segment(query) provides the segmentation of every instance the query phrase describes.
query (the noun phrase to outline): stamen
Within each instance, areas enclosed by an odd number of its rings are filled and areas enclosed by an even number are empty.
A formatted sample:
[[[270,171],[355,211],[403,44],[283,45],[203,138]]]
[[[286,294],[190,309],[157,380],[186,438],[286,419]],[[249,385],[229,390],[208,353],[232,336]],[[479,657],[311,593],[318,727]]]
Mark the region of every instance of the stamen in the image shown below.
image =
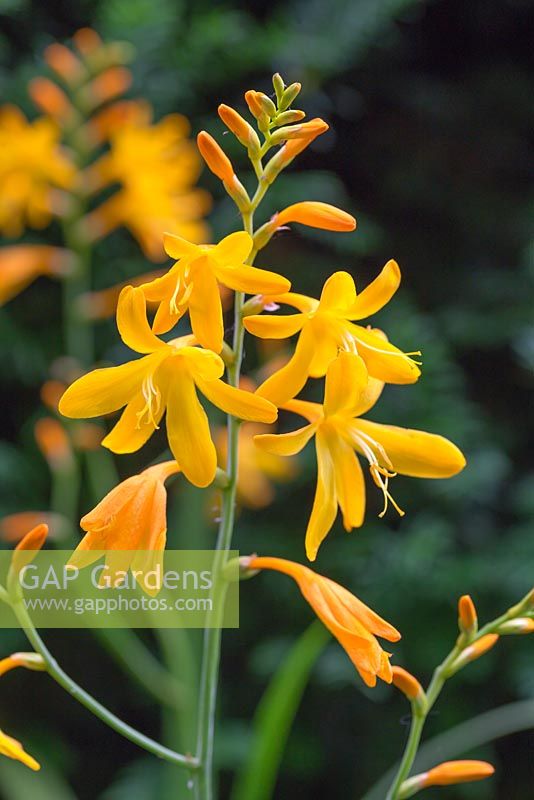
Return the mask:
[[[361,431],[357,431],[351,430],[350,434],[353,444],[359,448],[368,461],[371,475],[376,486],[382,491],[384,498],[384,506],[382,510],[379,514],[380,519],[384,516],[390,502],[401,517],[405,514],[389,492],[389,480],[397,475],[393,470],[393,465],[383,446],[367,434]],[[377,453],[387,466],[385,467],[380,464],[377,457]]]
[[[415,360],[412,356],[422,356],[422,351],[400,352],[386,350],[373,346],[355,337],[356,341],[363,347],[383,355],[390,356],[405,357],[412,361],[415,365],[422,366],[422,361]]]
[[[158,388],[153,384],[153,375],[151,374],[144,379],[142,386],[142,394],[145,400],[145,404],[141,411],[136,413],[137,421],[136,428],[139,430],[142,424],[152,424],[156,430],[160,428],[155,419],[161,409],[161,394]],[[146,415],[146,421],[142,420]]]

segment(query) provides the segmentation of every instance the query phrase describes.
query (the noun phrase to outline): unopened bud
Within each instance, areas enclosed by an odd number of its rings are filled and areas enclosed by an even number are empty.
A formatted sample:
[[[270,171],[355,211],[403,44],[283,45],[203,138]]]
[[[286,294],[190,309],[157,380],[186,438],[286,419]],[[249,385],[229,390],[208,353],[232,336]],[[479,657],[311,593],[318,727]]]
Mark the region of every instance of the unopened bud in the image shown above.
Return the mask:
[[[272,81],[278,104],[281,102],[285,88],[285,84],[280,74],[276,72],[273,76]]]
[[[234,173],[230,181],[223,181],[224,188],[232,199],[233,199],[240,211],[245,212],[250,211],[250,198],[245,188]]]
[[[406,670],[395,665],[392,669],[392,683],[414,704],[419,707],[421,711],[424,711],[426,704],[426,695],[421,685],[417,679]]]
[[[450,677],[469,663],[479,658],[491,649],[495,645],[499,638],[497,634],[492,633],[483,636],[464,649],[448,670],[448,674]]]
[[[484,779],[494,774],[494,767],[487,762],[471,760],[445,762],[427,772],[416,775],[404,781],[400,788],[398,796],[399,800],[406,800],[429,786],[440,786],[471,782]]]
[[[1,660],[0,661],[0,676],[13,669],[20,667],[26,668],[35,671],[46,671],[47,667],[45,662],[41,655],[31,652],[19,652]]]
[[[294,124],[299,122],[305,118],[305,112],[298,110],[290,110],[281,113],[277,115],[276,120],[276,125],[278,126]]]
[[[18,576],[21,570],[35,559],[37,552],[41,550],[46,540],[48,532],[48,526],[45,524],[39,524],[25,535],[12,553],[11,563],[8,574],[8,587],[10,592],[20,590],[20,586],[18,583]]]
[[[262,111],[266,114],[271,118],[275,116],[277,112],[276,106],[270,98],[266,95],[264,93],[258,92],[256,96],[257,101],[261,107]]]
[[[72,111],[72,107],[64,91],[57,86],[54,82],[46,78],[39,77],[30,81],[28,89],[31,97],[36,106],[47,115],[56,119],[64,119],[70,115]]]
[[[526,634],[534,633],[534,619],[527,617],[522,618],[518,618],[506,621],[496,629],[499,635]]]
[[[289,107],[296,98],[300,92],[302,87],[300,83],[296,82],[288,86],[284,91],[281,102],[279,104],[279,110],[284,111],[289,108]]]
[[[300,223],[312,227],[333,231],[344,232],[353,231],[356,227],[356,221],[354,217],[346,212],[330,204],[314,201],[306,201],[294,204],[286,208],[273,217],[271,223],[276,222],[278,226],[294,222]]]
[[[244,97],[250,112],[257,120],[264,112],[261,103],[259,102],[258,95],[259,93],[254,90],[249,90],[245,93]]]
[[[221,104],[218,109],[219,116],[224,123],[240,142],[249,152],[253,156],[257,155],[261,147],[258,135],[249,123],[236,111],[227,105]]]
[[[458,624],[461,632],[469,636],[476,634],[478,627],[478,623],[476,609],[470,595],[463,595],[458,602]]]
[[[229,158],[211,135],[205,131],[201,131],[197,137],[197,144],[200,152],[209,169],[221,180],[225,183],[231,184],[235,175],[235,172]]]

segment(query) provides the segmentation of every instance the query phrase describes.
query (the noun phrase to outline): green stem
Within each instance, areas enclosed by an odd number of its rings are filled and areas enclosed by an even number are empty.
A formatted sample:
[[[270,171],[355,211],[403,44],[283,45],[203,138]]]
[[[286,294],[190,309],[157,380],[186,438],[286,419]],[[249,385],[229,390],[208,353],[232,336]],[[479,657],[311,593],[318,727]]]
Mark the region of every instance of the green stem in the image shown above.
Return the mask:
[[[161,745],[122,721],[97,701],[66,674],[49,651],[34,627],[22,601],[17,601],[12,607],[22,628],[35,651],[41,655],[46,664],[48,673],[60,686],[106,724],[124,737],[156,756],[193,772],[198,769],[198,762],[194,757],[183,755]]]

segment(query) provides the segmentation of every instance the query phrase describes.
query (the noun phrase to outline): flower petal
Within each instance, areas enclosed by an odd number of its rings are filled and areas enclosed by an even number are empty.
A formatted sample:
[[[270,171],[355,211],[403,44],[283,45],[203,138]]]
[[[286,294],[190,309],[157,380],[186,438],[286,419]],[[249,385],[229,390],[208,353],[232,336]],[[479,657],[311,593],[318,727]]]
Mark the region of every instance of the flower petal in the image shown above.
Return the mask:
[[[355,283],[353,277],[345,271],[338,271],[330,276],[324,284],[320,299],[320,312],[327,311],[344,315],[347,308],[351,306],[355,301],[357,297]]]
[[[225,237],[211,250],[210,255],[221,266],[235,266],[243,264],[249,256],[253,247],[253,241],[251,235],[244,231],[237,231]]]
[[[65,392],[59,402],[58,408],[61,414],[68,417],[75,418],[95,417],[112,412],[126,405],[138,392],[145,376],[152,371],[152,366],[154,362],[154,354],[119,366],[94,370],[75,381]]]
[[[217,264],[215,270],[216,276],[219,282],[231,289],[249,294],[260,294],[271,295],[285,293],[289,291],[291,284],[286,278],[276,273],[244,264],[235,266],[221,265]]]
[[[261,448],[272,454],[283,456],[291,456],[300,452],[306,445],[318,428],[318,424],[314,423],[303,427],[297,430],[281,434],[261,434],[254,436],[255,443]]]
[[[186,257],[193,257],[199,254],[200,247],[177,235],[169,233],[164,233],[163,237],[163,241],[165,252],[172,258],[176,260]]]
[[[202,346],[217,353],[222,350],[224,332],[221,299],[218,284],[210,265],[210,259],[205,256],[195,260],[191,269],[191,281],[193,286],[189,302],[189,310],[192,330],[198,341]]]
[[[243,320],[244,327],[248,332],[257,337],[267,339],[283,339],[288,338],[301,330],[306,321],[306,316],[302,313],[290,315],[280,315],[278,316],[266,314],[245,316]]]
[[[462,470],[466,463],[465,458],[459,448],[447,439],[441,436],[417,430],[406,429],[394,426],[381,424],[365,420],[357,419],[353,424],[356,429],[366,434],[383,446],[396,472],[414,477],[429,478],[444,478],[453,476]]]
[[[119,298],[117,309],[117,326],[122,339],[129,347],[139,353],[151,353],[159,349],[165,348],[166,344],[155,336],[148,323],[146,312],[146,298],[141,287],[126,286],[122,291]]]
[[[341,352],[330,364],[327,371],[325,385],[324,406],[325,416],[333,415],[356,406],[367,386],[368,374],[364,361],[356,354],[345,352]]]
[[[338,502],[343,514],[343,522],[345,529],[349,531],[362,525],[364,520],[366,500],[364,479],[361,467],[352,447],[347,443],[334,431],[324,425],[324,429],[334,466],[335,484]]]
[[[159,404],[150,419],[142,416],[146,405],[145,397],[140,391],[127,405],[118,421],[110,432],[100,444],[115,453],[133,453],[142,447],[158,427],[165,409],[164,399],[160,397]]]
[[[337,496],[335,482],[334,466],[331,454],[323,432],[319,427],[316,436],[316,446],[318,469],[316,494],[306,533],[305,543],[307,556],[310,561],[314,561],[320,545],[330,530],[337,516]]]
[[[271,423],[277,419],[277,409],[272,403],[254,393],[233,387],[221,380],[211,380],[195,379],[200,390],[214,405],[227,413],[244,420]]]
[[[213,481],[217,466],[216,450],[211,438],[208,418],[198,399],[194,382],[185,369],[181,367],[166,370],[167,385],[166,389],[168,400],[166,421],[169,444],[174,457],[180,465],[185,476],[190,482],[199,487],[205,487]]]
[[[310,328],[313,334],[314,343],[313,354],[309,369],[309,373],[311,377],[318,378],[323,377],[326,373],[329,366],[337,356],[341,345],[341,337],[337,332],[338,326],[332,317],[327,318],[323,315],[316,315],[310,323]]]
[[[381,337],[376,331],[349,323],[351,333],[356,340],[359,355],[364,359],[370,375],[388,383],[401,384],[415,383],[422,373],[416,363],[399,349]]]
[[[314,353],[314,339],[309,329],[305,327],[300,335],[293,355],[285,366],[269,377],[257,390],[257,394],[268,399],[277,406],[281,405],[294,398],[304,386],[308,377],[310,364]]]
[[[225,368],[224,363],[221,357],[212,351],[189,345],[185,345],[178,349],[177,354],[180,358],[185,358],[189,371],[195,381],[198,378],[208,381],[216,380],[222,376]]]
[[[400,284],[401,278],[400,268],[394,260],[390,260],[386,264],[378,276],[360,293],[359,293],[347,312],[347,318],[355,320],[367,318],[378,311],[389,302],[397,290]]]

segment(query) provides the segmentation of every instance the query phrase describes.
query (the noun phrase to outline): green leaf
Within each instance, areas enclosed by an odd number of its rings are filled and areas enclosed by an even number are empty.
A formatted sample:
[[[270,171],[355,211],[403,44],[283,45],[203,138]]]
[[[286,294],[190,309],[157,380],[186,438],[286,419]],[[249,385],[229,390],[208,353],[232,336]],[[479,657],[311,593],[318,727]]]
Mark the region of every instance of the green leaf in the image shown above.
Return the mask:
[[[328,632],[317,620],[299,638],[273,676],[257,708],[253,723],[253,745],[247,764],[239,775],[233,789],[232,800],[268,800],[272,797],[276,779],[282,757],[297,710],[312,669],[329,638]]]

